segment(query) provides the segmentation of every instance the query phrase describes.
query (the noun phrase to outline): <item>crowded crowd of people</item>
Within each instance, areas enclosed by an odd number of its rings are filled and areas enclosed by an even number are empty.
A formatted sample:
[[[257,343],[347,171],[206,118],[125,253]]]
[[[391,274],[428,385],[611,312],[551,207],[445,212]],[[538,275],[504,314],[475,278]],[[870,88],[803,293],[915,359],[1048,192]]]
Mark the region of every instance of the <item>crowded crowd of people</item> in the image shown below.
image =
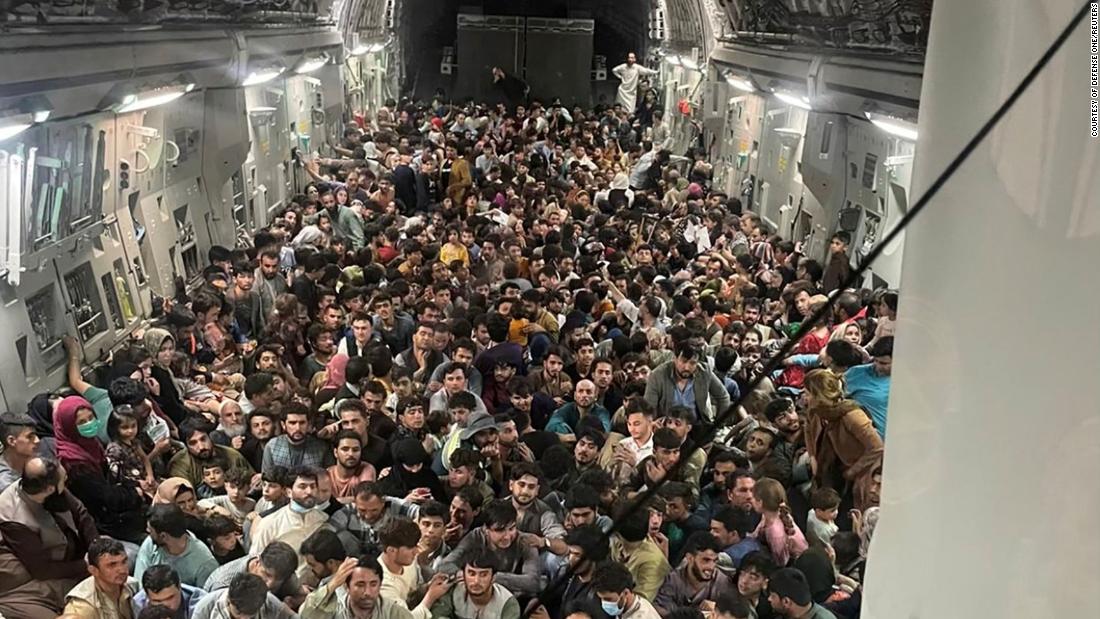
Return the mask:
[[[0,615],[13,618],[348,618],[737,619],[858,617],[867,551],[877,518],[897,292],[848,288],[848,234],[836,233],[825,256],[806,255],[733,197],[711,187],[713,171],[702,152],[669,153],[674,141],[651,92],[640,94],[638,114],[617,104],[596,108],[395,102],[349,123],[331,157],[299,162],[308,183],[240,248],[211,247],[201,284],[179,289],[104,367],[85,368],[79,341],[66,339],[68,388],[34,398],[26,411],[0,414]],[[833,297],[832,314],[789,341]]]

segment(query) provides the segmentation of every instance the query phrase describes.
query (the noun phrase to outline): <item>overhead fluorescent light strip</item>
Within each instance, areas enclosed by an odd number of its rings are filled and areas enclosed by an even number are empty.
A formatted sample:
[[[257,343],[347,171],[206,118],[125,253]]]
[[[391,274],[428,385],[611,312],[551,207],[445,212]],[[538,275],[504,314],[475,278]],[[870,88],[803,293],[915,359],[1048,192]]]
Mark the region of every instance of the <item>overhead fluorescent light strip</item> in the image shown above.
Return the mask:
[[[871,113],[866,113],[868,119],[877,127],[890,134],[900,138],[915,142],[918,138],[917,126],[915,124],[896,118],[884,115]]]
[[[8,121],[0,120],[0,142],[7,140],[19,134],[28,129],[32,126],[31,118],[25,121],[21,120],[16,120]]]
[[[295,72],[298,74],[306,74],[314,72],[320,69],[327,64],[329,59],[327,55],[324,55],[304,60],[296,67]]]
[[[125,113],[147,109],[169,103],[194,90],[195,84],[187,84],[162,89],[158,89],[135,95],[128,95],[123,98],[121,106],[117,108],[116,113]]]
[[[249,76],[242,82],[242,86],[251,86],[265,83],[278,77],[286,70],[284,66],[277,68],[272,68],[264,70],[256,71],[251,72]]]
[[[729,85],[739,90],[746,92],[755,92],[756,89],[752,82],[747,79],[738,77],[734,75],[727,75],[725,79]]]
[[[781,101],[787,104],[807,110],[812,110],[812,107],[807,97],[802,96],[797,96],[789,93],[781,92],[775,92],[774,95]]]

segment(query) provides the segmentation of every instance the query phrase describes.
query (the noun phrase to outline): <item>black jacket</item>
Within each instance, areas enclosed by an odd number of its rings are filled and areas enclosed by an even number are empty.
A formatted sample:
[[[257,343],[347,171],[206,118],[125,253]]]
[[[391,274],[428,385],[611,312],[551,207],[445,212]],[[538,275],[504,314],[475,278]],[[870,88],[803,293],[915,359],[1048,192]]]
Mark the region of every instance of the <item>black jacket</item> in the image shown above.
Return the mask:
[[[145,514],[148,504],[140,490],[132,481],[121,479],[109,481],[105,469],[96,470],[86,465],[71,467],[67,484],[70,492],[82,502],[94,520],[100,532],[114,538],[140,544],[146,536],[146,519]]]

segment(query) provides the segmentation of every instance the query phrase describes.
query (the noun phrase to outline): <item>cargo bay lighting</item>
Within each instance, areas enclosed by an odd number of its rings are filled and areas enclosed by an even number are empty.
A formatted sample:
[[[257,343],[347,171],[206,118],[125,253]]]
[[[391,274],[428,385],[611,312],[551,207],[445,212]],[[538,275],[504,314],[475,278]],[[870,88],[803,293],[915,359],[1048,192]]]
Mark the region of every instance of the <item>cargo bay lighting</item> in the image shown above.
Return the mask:
[[[317,56],[306,57],[296,66],[295,71],[298,74],[306,74],[314,72],[318,70],[327,64],[330,58],[325,52]]]
[[[251,72],[247,78],[242,82],[242,86],[251,86],[265,83],[279,77],[286,69],[281,66],[274,66],[260,69]]]
[[[370,44],[360,43],[351,50],[350,54],[358,56],[370,53],[376,53],[384,50],[387,44],[383,42],[375,42],[377,43]]]
[[[137,93],[124,95],[114,111],[119,114],[148,109],[171,102],[194,90],[195,83],[185,83],[159,88],[150,89]]]
[[[739,77],[729,72],[725,77],[726,82],[732,87],[742,91],[751,93],[757,91],[750,79]]]
[[[775,97],[784,103],[806,110],[812,110],[812,106],[811,106],[808,98],[804,96],[800,96],[785,92],[777,91],[773,93]]]
[[[17,135],[30,128],[35,122],[35,114],[24,113],[12,115],[0,118],[0,142],[4,141]]]
[[[0,110],[0,141],[6,140],[25,131],[35,124],[46,122],[51,115],[52,107],[47,97],[36,95],[24,99],[10,109]]]
[[[684,68],[693,71],[700,71],[700,66],[694,59],[685,56],[681,56],[680,60]]]
[[[897,118],[881,114],[867,112],[866,115],[872,124],[886,132],[894,136],[911,141],[916,141],[918,137],[917,125]]]
[[[675,66],[682,66],[681,60],[678,55],[670,55],[665,57],[665,59],[670,65]]]

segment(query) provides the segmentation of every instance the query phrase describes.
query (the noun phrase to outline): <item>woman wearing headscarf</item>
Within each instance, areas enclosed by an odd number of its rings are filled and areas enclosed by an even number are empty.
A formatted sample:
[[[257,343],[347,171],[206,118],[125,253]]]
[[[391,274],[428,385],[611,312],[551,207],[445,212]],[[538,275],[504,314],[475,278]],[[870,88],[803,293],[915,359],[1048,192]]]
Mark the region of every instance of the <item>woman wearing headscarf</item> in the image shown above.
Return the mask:
[[[874,473],[881,468],[884,449],[882,440],[873,426],[869,416],[854,401],[846,399],[841,377],[826,368],[810,371],[803,382],[807,419],[804,432],[808,455],[810,456],[814,487],[830,487],[842,494],[841,513],[846,515],[848,506],[863,510],[874,505]]]
[[[336,353],[325,366],[325,382],[317,392],[314,397],[315,404],[319,406],[333,401],[336,395],[344,388],[346,380],[346,367],[350,359],[348,355],[344,353]]]
[[[394,463],[389,474],[377,482],[378,491],[386,496],[405,497],[415,490],[426,491],[437,501],[446,503],[447,496],[439,477],[434,474],[430,466],[430,456],[417,438],[403,438],[392,444]]]
[[[201,540],[206,540],[208,531],[203,520],[208,514],[199,508],[197,493],[188,480],[178,477],[172,477],[161,482],[153,498],[153,505],[166,504],[176,504],[184,514],[187,521],[187,528]]]
[[[108,390],[91,384],[84,380],[82,372],[82,353],[79,342],[71,336],[67,335],[62,338],[67,354],[67,377],[69,386],[85,399],[91,405],[99,424],[99,440],[105,445],[109,440],[106,430],[108,419],[113,409],[113,404],[110,399]],[[124,350],[119,353],[124,359],[116,361],[116,365],[129,362]],[[109,380],[114,380],[120,370],[112,369]]]
[[[71,493],[81,500],[95,521],[100,532],[120,540],[140,544],[146,535],[145,498],[137,484],[124,479],[109,480],[104,449],[97,437],[100,423],[88,401],[78,396],[69,396],[60,401],[54,415],[54,433],[58,458],[68,473],[68,487]]]
[[[56,446],[53,429],[53,417],[55,408],[62,398],[54,394],[48,393],[43,393],[32,398],[28,405],[28,414],[34,421],[34,431],[40,440],[36,452],[38,456],[56,459]]]
[[[175,385],[170,368],[175,350],[175,339],[166,329],[158,328],[150,328],[144,333],[143,344],[146,350],[153,357],[153,365],[151,369],[151,375],[157,384],[157,388],[151,388],[153,398],[161,408],[176,425],[180,424],[187,416],[188,412]]]

